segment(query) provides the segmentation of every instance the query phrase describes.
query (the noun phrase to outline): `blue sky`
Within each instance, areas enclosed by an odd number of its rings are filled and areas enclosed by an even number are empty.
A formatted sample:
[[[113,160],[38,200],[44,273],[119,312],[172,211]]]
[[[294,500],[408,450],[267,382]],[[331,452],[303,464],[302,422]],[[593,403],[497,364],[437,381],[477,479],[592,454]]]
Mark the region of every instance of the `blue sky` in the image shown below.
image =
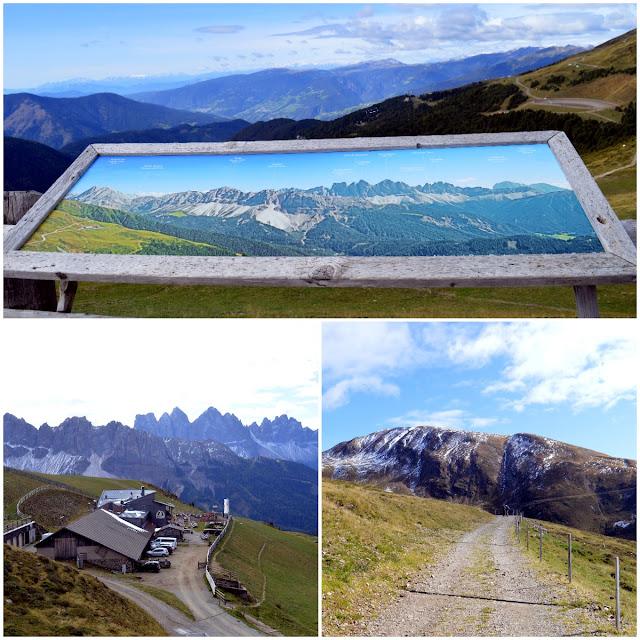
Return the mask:
[[[294,187],[306,189],[318,186],[328,186],[340,182],[357,182],[362,178],[373,185],[385,179],[401,181],[414,185],[443,181],[462,186],[479,186],[492,187],[495,183],[506,180],[530,184],[542,182],[568,188],[565,178],[548,145],[518,145],[512,146],[371,152],[286,154],[230,156],[170,156],[99,158],[72,190],[78,194],[94,186],[107,186],[124,193],[171,193],[190,190],[204,191],[223,186],[249,191]]]
[[[100,79],[113,76],[244,72],[274,67],[328,67],[393,57],[405,63],[424,63],[528,46],[573,45],[596,45],[636,27],[636,3],[543,4],[517,3],[474,4],[436,3],[311,4],[303,2],[282,4],[205,3],[197,4],[166,4],[18,3],[4,4],[4,82],[6,88],[29,88],[46,82],[80,78]]]
[[[533,433],[619,457],[636,458],[637,333],[634,320],[565,322],[561,320],[505,323],[465,322],[326,322],[323,326],[323,412],[322,445],[323,451],[340,442],[387,428],[423,425],[448,427],[499,434]]]

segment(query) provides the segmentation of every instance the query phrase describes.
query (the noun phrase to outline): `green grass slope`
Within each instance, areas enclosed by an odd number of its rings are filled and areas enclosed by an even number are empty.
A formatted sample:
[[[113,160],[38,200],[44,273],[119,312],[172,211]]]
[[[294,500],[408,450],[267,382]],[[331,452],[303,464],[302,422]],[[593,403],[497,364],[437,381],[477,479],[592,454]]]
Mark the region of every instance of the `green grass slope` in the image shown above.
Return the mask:
[[[165,630],[149,615],[134,603],[110,590],[96,578],[82,573],[74,568],[4,544],[4,636],[167,636]]]
[[[615,613],[615,580],[615,557],[620,558],[620,587],[622,634],[627,635],[637,635],[637,581],[636,577],[637,549],[636,542],[593,533],[547,522],[524,519],[521,526],[520,547],[528,555],[532,567],[538,570],[540,578],[549,583],[568,584],[568,533],[572,534],[572,585],[579,600],[602,617],[602,627],[600,635],[612,635],[615,624],[609,617]],[[532,526],[534,522],[548,530],[543,536],[543,561],[539,561],[539,536]],[[529,550],[526,549],[526,529],[529,523]],[[519,540],[514,530],[514,541]]]
[[[362,631],[358,624],[364,610],[370,611],[391,601],[414,575],[428,562],[437,557],[462,534],[495,517],[480,509],[437,500],[388,493],[382,490],[347,482],[323,479],[323,504],[322,509],[323,531],[322,565],[323,603],[323,634],[331,636],[342,635],[361,635]]]
[[[235,517],[232,528],[223,541],[214,560],[226,569],[235,573],[259,605],[246,607],[246,613],[288,636],[318,636],[318,538],[306,535],[281,531],[266,524]]]
[[[24,476],[13,472],[10,468],[4,467],[3,478],[3,507],[5,516],[9,514],[15,514],[18,501],[25,495],[36,488],[45,484],[37,479]]]
[[[87,218],[75,216],[65,211],[53,210],[22,248],[29,251],[70,252],[78,252],[80,246],[83,253],[144,254],[159,255],[233,255],[233,251],[203,243],[195,242],[152,231],[130,229],[115,223],[89,220]]]
[[[637,32],[634,30],[592,49],[569,57],[561,61],[522,75],[522,82],[533,90],[535,96],[554,98],[567,97],[590,98],[624,104],[636,99],[636,80]]]

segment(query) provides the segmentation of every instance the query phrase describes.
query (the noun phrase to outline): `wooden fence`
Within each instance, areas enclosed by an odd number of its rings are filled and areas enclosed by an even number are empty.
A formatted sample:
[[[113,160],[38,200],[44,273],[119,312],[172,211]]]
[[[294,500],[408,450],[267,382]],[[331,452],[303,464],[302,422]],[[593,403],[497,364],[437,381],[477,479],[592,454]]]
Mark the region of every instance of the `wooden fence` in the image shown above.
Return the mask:
[[[31,497],[31,496],[44,490],[50,487],[47,485],[43,485],[34,489],[21,498],[20,499],[17,504],[16,509],[19,517],[28,519],[29,515],[22,512],[20,508],[24,501]]]
[[[212,590],[214,597],[217,597],[226,603],[226,601],[221,593],[218,593],[215,582],[209,571],[209,566],[211,555],[218,545],[220,541],[225,535],[232,520],[232,516],[229,517],[225,526],[209,547],[207,554],[207,559],[205,571],[206,578]]]

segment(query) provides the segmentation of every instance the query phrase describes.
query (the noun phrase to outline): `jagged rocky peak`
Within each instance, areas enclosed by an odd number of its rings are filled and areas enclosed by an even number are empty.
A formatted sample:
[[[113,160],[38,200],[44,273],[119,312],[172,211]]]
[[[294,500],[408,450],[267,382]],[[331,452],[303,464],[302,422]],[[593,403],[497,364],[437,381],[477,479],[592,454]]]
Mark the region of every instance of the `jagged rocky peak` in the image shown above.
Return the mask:
[[[228,446],[234,453],[243,457],[255,457],[262,456],[296,461],[317,468],[318,445],[316,432],[305,427],[295,418],[283,415],[271,420],[264,418],[259,427],[256,422],[247,428],[238,417],[230,413],[223,414],[212,405],[191,423],[182,409],[176,407],[170,414],[164,413],[158,421],[153,414],[137,415],[134,428],[165,437],[172,437],[187,440],[206,440],[220,442]]]

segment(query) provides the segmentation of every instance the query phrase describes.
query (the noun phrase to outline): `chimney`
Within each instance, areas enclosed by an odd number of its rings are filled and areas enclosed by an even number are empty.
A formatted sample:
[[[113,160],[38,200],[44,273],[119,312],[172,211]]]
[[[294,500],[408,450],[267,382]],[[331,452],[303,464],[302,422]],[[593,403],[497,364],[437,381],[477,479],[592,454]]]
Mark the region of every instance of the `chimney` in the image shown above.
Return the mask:
[[[143,485],[141,488],[141,496],[145,496],[145,488]]]
[[[93,510],[95,511],[97,508],[97,500],[93,500]]]

